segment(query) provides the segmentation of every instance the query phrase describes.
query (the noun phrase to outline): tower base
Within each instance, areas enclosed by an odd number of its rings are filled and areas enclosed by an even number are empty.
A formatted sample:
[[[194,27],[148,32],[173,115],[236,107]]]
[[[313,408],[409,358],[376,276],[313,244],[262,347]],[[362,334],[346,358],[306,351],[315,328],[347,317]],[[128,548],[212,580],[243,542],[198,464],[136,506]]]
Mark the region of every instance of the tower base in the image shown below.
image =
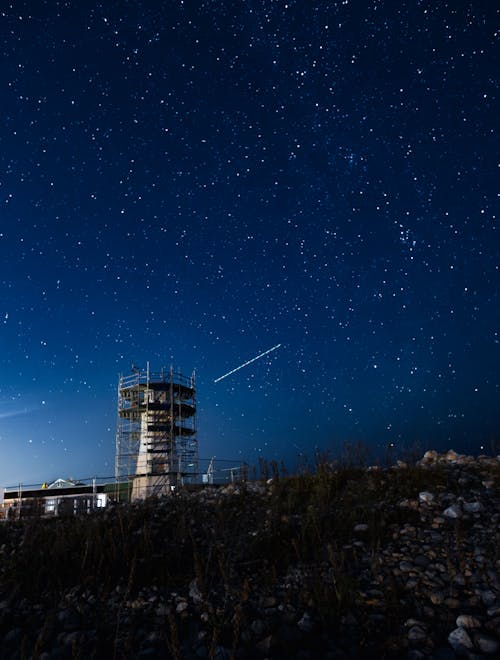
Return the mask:
[[[171,493],[173,488],[170,483],[168,476],[163,475],[161,476],[145,476],[135,477],[133,481],[131,497],[132,501],[144,500],[149,497],[167,495]]]

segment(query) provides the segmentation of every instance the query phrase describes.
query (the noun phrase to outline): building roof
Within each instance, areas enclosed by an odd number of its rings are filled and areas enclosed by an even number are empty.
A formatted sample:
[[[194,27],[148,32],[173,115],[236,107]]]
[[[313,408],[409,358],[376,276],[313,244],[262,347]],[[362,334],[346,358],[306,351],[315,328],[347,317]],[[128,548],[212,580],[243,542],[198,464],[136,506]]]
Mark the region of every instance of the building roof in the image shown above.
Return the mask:
[[[59,478],[47,486],[48,489],[59,488],[66,488],[73,487],[79,485],[84,485],[72,480]]]

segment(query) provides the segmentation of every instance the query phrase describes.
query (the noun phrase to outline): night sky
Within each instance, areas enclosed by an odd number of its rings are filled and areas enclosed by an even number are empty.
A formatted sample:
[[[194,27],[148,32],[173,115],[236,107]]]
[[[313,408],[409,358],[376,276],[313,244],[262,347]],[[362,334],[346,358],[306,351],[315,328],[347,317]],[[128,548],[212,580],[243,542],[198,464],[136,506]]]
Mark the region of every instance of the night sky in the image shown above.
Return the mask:
[[[0,12],[0,485],[114,474],[118,374],[150,362],[152,370],[172,364],[188,375],[197,370],[199,456],[257,461],[259,455],[291,464],[300,453],[312,457],[316,447],[337,454],[345,442],[362,442],[379,456],[391,442],[396,452],[453,449],[474,454],[499,450],[499,244],[496,231],[497,17],[493,2],[256,0],[154,1],[40,1],[3,3]],[[216,378],[279,343],[281,347],[215,384]]]

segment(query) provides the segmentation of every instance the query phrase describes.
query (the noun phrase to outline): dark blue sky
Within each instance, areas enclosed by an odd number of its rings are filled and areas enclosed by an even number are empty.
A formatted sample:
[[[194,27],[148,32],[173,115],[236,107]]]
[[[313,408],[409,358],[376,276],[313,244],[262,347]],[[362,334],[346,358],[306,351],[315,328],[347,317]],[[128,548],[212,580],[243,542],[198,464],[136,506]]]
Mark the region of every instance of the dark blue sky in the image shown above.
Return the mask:
[[[83,1],[9,2],[0,12],[1,59],[0,210],[0,484],[114,473],[117,374],[149,360],[153,369],[173,364],[187,374],[197,371],[199,457],[292,459],[317,447],[337,453],[345,441],[362,441],[377,455],[385,446],[492,451],[498,443],[499,357],[499,245],[496,226],[497,86],[496,13],[493,2],[355,2],[251,1]],[[216,384],[215,378],[280,342],[282,347]]]

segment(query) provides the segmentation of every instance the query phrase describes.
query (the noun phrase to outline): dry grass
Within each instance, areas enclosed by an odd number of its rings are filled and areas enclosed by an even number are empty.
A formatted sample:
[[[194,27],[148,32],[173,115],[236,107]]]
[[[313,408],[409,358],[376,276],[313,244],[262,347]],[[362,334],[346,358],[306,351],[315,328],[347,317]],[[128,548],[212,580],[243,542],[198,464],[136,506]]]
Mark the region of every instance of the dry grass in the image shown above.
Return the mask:
[[[143,589],[155,588],[166,593],[177,591],[187,594],[194,578],[210,613],[212,635],[208,649],[213,655],[221,639],[234,653],[248,617],[249,602],[259,594],[285,588],[289,602],[313,608],[325,628],[333,629],[356,604],[362,555],[376,557],[396,525],[419,520],[419,513],[397,506],[403,498],[416,498],[421,490],[441,491],[459,488],[446,467],[366,470],[359,454],[337,464],[326,456],[316,457],[314,468],[289,477],[282,466],[261,464],[261,490],[249,483],[238,484],[235,494],[218,494],[214,489],[201,493],[175,495],[161,501],[152,500],[136,505],[119,505],[112,509],[81,518],[30,519],[0,524],[0,599],[24,599],[45,604],[48,619],[36,642],[37,653],[43,648],[62,594],[74,588],[96,595],[103,602],[118,591],[123,602],[136,598]],[[170,609],[164,625],[165,643],[172,657],[180,657],[182,624]],[[392,625],[402,620],[401,595],[395,582],[393,593],[387,593],[388,615]],[[358,522],[367,525],[361,550],[357,547],[353,529]],[[304,578],[295,583],[287,577],[292,567],[307,567]],[[115,635],[120,636],[123,625],[118,610]],[[499,484],[500,470],[492,470],[492,476]]]

